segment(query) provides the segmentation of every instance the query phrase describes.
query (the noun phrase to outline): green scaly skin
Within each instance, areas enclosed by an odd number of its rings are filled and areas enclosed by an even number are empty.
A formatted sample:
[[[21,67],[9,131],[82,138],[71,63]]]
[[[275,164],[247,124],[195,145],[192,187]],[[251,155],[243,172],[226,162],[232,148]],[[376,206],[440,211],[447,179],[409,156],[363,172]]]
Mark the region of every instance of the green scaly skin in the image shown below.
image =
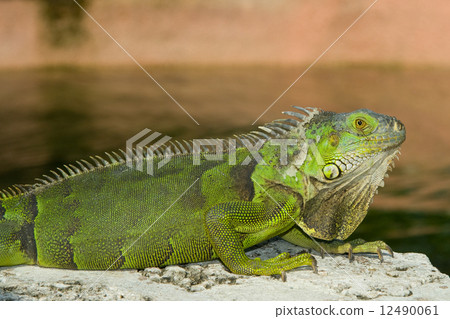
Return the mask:
[[[405,137],[404,126],[394,118],[367,110],[339,114],[311,108],[306,109],[298,108],[304,113],[284,112],[296,119],[280,120],[267,124],[261,133],[251,133],[239,137],[249,139],[253,145],[260,139],[266,139],[258,151],[265,163],[247,160],[254,155],[238,143],[235,163],[230,166],[228,153],[221,159],[211,160],[202,155],[200,165],[193,165],[193,153],[184,150],[155,172],[153,176],[129,167],[121,156],[115,156],[95,166],[85,162],[69,167],[31,187],[16,186],[0,193],[0,266],[23,264],[37,264],[44,267],[76,269],[139,269],[210,260],[218,258],[234,273],[253,275],[281,274],[288,270],[302,266],[316,267],[315,259],[307,252],[292,257],[285,253],[269,260],[249,259],[245,254],[245,249],[278,235],[291,242],[301,246],[331,253],[380,253],[380,249],[391,249],[383,242],[367,243],[361,240],[348,243],[343,242],[356,228],[366,215],[369,204]],[[287,146],[287,161],[283,163],[277,139],[288,139],[294,142]],[[164,159],[158,156],[152,159],[157,163]]]

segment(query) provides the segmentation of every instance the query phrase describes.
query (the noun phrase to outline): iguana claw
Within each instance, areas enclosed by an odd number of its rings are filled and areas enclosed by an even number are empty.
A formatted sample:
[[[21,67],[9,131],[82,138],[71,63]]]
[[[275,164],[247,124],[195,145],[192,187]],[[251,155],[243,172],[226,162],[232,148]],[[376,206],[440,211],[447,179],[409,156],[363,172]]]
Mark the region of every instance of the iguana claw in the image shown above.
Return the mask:
[[[317,274],[318,274],[318,270],[317,263],[316,259],[312,256],[311,255],[312,259],[311,262],[311,266],[313,270],[314,273]]]
[[[377,254],[379,259],[381,263],[384,261],[381,250],[380,248],[377,248]]]
[[[348,256],[349,262],[352,262],[353,260],[353,248],[351,245],[348,250]]]
[[[387,250],[388,253],[393,259],[394,255],[394,254],[391,248],[386,244],[385,243],[385,247],[382,247],[386,250]],[[377,250],[378,257],[381,263],[382,261],[383,263],[384,259],[382,255],[382,252],[380,247],[378,247]]]
[[[386,244],[385,246],[386,246],[385,248],[388,252],[391,257],[393,258],[394,256],[393,250]]]

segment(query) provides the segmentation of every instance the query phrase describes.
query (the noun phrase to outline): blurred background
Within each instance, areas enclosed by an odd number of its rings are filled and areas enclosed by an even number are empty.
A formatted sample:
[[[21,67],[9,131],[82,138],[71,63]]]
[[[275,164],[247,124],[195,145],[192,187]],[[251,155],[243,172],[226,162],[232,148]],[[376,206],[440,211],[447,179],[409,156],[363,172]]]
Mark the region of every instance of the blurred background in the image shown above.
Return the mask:
[[[399,161],[374,202],[368,215],[352,238],[360,237],[371,240],[383,239],[397,252],[424,252],[441,271],[450,273],[450,138],[449,131],[450,109],[450,4],[444,0],[379,0],[263,117],[259,117],[305,70],[373,1],[331,0],[316,1],[312,0],[76,0],[79,4],[97,20],[191,115],[199,125],[178,107],[88,15],[73,0],[1,0],[0,6],[0,189],[16,183],[33,183],[35,178],[58,166],[92,155],[125,147],[126,140],[146,127],[177,138],[221,137],[254,129],[253,123],[257,118],[259,124],[281,117],[290,105],[313,106],[336,112],[348,112],[364,107],[398,117],[407,127],[407,138]]]

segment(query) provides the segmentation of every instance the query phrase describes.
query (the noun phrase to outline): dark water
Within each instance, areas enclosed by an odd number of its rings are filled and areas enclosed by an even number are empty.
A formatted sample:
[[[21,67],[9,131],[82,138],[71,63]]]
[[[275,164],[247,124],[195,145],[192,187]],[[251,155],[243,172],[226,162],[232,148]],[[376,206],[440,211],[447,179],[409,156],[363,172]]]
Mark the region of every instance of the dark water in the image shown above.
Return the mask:
[[[16,183],[33,183],[34,179],[61,165],[107,151],[124,148],[126,140],[144,128],[148,128],[176,138],[223,137],[253,129],[252,123],[296,78],[306,68],[302,66],[244,66],[222,67],[156,66],[147,68],[196,120],[199,126],[138,68],[95,69],[57,68],[16,71],[0,71],[0,189]],[[316,106],[332,111],[345,112],[364,107],[383,113],[397,116],[407,127],[407,140],[402,150],[401,160],[372,205],[371,211],[352,237],[360,237],[371,240],[383,239],[397,252],[424,252],[442,272],[450,273],[450,141],[447,122],[450,117],[450,92],[450,70],[427,68],[404,68],[396,66],[339,66],[324,68],[314,68],[303,78],[260,119],[261,123],[281,117],[280,111],[289,109],[289,105]]]
[[[448,214],[442,213],[435,213],[420,211],[381,211],[372,209],[359,227],[350,238],[363,238],[367,240],[375,240],[382,239],[392,247],[394,251],[403,252],[419,252],[427,254],[433,264],[442,271],[448,274],[450,273],[450,245],[448,244],[450,237],[450,223]]]

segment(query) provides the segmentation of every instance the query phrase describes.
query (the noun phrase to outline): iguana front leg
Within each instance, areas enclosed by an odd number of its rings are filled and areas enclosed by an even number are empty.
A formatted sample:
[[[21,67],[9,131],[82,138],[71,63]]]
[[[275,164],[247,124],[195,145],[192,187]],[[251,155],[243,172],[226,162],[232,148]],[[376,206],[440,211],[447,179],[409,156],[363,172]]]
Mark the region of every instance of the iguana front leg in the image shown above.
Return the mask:
[[[327,242],[318,240],[314,240],[303,232],[302,232],[298,226],[295,226],[280,236],[286,241],[305,248],[310,248],[320,252],[323,258],[324,252],[338,254],[348,254],[350,262],[353,258],[353,253],[376,253],[381,261],[383,261],[382,250],[387,250],[389,254],[393,257],[393,251],[387,244],[382,241],[367,242],[362,239],[356,239],[348,242],[337,240]]]
[[[216,205],[206,213],[205,220],[207,233],[216,254],[221,260],[233,273],[251,275],[266,275],[281,274],[285,271],[302,266],[309,265],[316,271],[316,260],[308,253],[303,253],[296,256],[292,257],[287,253],[283,253],[273,258],[266,260],[248,258],[245,254],[244,249],[276,235],[285,229],[292,221],[289,215],[293,209],[292,205],[284,205],[281,209],[277,207],[271,211],[267,211],[264,204],[241,201],[237,201]]]

